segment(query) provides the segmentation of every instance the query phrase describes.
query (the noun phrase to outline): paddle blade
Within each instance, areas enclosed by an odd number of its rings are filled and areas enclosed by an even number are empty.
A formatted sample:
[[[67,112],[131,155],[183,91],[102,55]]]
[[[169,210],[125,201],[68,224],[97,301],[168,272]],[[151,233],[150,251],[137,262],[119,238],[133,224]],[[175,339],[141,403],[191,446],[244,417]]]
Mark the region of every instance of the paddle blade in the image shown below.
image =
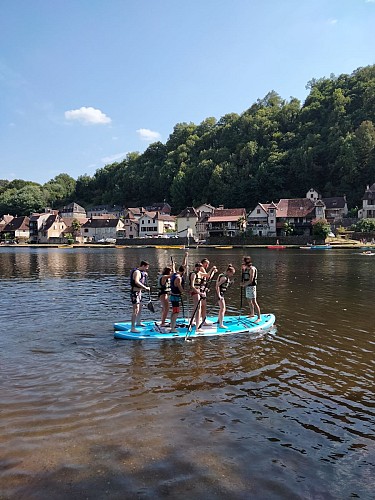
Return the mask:
[[[150,311],[153,313],[155,312],[155,309],[153,304],[152,301],[149,301],[147,305],[147,307],[149,310]]]

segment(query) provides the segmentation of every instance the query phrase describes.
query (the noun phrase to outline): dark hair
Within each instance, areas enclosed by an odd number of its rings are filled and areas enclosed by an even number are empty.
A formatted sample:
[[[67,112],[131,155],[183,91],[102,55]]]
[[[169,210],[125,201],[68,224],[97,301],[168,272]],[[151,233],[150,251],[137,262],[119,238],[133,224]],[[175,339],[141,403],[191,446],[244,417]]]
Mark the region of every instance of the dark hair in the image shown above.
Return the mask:
[[[227,271],[230,271],[235,272],[235,269],[233,265],[231,264],[229,264],[227,268]]]
[[[195,267],[202,267],[202,263],[201,262],[197,262],[195,265]]]
[[[180,272],[184,273],[186,268],[184,268],[186,267],[182,265],[180,266],[179,267],[179,272]]]
[[[162,275],[167,275],[171,273],[172,269],[169,267],[165,267],[163,270]]]
[[[205,262],[209,263],[210,262],[208,258],[204,258],[201,260],[201,264],[205,263]]]
[[[144,266],[148,266],[150,264],[146,261],[144,261],[142,260],[140,264],[140,267]]]

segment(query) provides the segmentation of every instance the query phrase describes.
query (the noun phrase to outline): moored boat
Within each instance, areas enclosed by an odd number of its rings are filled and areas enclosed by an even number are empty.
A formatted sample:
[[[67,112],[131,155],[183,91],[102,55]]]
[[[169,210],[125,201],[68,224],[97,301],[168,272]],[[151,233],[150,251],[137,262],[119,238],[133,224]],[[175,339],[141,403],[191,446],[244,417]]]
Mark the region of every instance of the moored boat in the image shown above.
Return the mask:
[[[332,249],[332,245],[328,244],[324,244],[322,245],[311,245],[310,249],[311,248],[313,250],[321,250]]]

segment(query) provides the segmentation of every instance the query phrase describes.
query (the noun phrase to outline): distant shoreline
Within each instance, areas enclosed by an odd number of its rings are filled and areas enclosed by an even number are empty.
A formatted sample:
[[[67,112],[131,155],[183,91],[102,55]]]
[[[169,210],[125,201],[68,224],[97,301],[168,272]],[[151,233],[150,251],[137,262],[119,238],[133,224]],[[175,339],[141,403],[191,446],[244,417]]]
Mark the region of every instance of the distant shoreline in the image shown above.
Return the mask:
[[[9,248],[144,248],[169,249],[173,250],[180,249],[213,249],[224,249],[228,250],[246,248],[263,248],[267,249],[270,245],[265,244],[259,245],[252,244],[236,245],[230,245],[222,246],[215,244],[205,244],[185,246],[181,245],[148,245],[150,244],[140,245],[94,244],[93,243],[79,244],[26,244],[1,244],[0,248],[4,247]],[[332,243],[331,241],[332,249],[356,249],[375,248],[375,246],[370,244],[356,243]],[[286,248],[273,248],[272,251],[281,251],[291,249],[300,249],[301,245],[292,244],[294,245],[282,245]]]

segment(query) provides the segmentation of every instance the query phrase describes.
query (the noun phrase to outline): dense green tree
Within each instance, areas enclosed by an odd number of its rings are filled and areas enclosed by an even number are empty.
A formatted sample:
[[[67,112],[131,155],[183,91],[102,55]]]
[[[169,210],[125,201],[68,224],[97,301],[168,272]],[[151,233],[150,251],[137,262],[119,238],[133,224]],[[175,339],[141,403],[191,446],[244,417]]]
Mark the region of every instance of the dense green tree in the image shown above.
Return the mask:
[[[375,219],[373,218],[364,218],[357,222],[354,226],[355,231],[362,232],[370,232],[375,231]]]
[[[7,190],[0,195],[0,213],[8,213],[12,215],[28,215],[33,212],[38,212],[44,209],[46,205],[46,200],[42,189],[39,185],[27,184],[20,189],[12,188]]]

